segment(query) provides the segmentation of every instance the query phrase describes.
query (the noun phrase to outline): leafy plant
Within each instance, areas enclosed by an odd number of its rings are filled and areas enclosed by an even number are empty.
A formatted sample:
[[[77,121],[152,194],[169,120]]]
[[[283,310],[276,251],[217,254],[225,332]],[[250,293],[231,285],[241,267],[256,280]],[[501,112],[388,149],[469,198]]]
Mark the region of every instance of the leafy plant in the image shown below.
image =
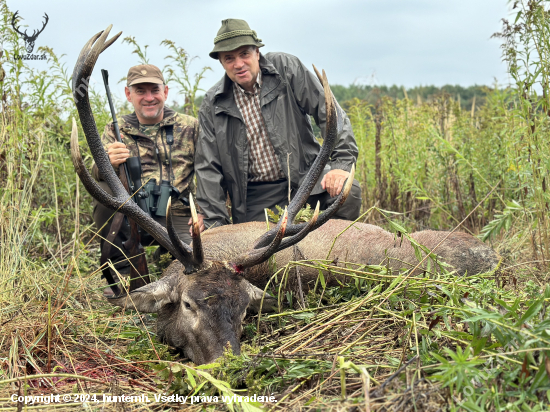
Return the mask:
[[[482,230],[480,236],[481,240],[484,241],[494,238],[500,234],[502,230],[508,231],[511,227],[514,220],[514,215],[520,212],[525,210],[517,201],[513,200],[508,202],[505,208],[501,214],[495,214],[494,219],[487,224]]]
[[[185,113],[198,118],[198,108],[196,104],[197,96],[197,92],[204,90],[199,88],[200,81],[202,81],[206,72],[212,68],[206,66],[196,73],[193,80],[191,79],[190,68],[191,63],[198,57],[190,58],[187,52],[182,47],[178,47],[173,40],[163,40],[160,44],[167,47],[171,53],[165,59],[171,61],[164,69],[168,75],[166,82],[168,84],[172,82],[178,85],[179,89],[178,93],[184,97],[184,102],[182,107]]]

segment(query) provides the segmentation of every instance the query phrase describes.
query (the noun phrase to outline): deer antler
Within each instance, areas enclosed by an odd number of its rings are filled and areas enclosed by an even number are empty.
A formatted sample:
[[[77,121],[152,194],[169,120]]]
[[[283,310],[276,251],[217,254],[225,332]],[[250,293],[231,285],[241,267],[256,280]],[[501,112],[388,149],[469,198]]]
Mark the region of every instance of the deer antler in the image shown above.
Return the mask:
[[[236,271],[240,272],[244,269],[256,265],[265,261],[276,252],[284,236],[288,218],[287,213],[287,209],[285,209],[284,213],[277,226],[277,233],[271,244],[263,248],[250,250],[246,252],[232,261],[231,264]]]
[[[30,38],[29,36],[27,40],[32,41],[36,40],[37,36],[44,30],[49,20],[48,14],[44,13],[45,15],[45,21],[42,28],[39,31],[35,30],[34,29],[33,34]]]
[[[196,263],[200,265],[203,261],[204,255],[200,233],[200,228],[196,208],[194,203],[192,194],[189,195],[190,206],[192,217],[192,228],[193,250],[193,256]]]
[[[287,221],[291,223],[308,198],[311,192],[330,157],[336,143],[340,126],[343,123],[340,118],[341,114],[336,108],[335,100],[332,94],[326,74],[323,69],[322,76],[313,65],[316,73],[324,88],[326,107],[326,136],[322,147],[299,189],[287,208],[284,217],[275,228],[267,232],[258,239],[252,249],[234,261],[234,265],[240,269],[253,266],[267,260],[272,254],[298,243],[309,233],[327,221],[338,209],[344,202],[350,192],[354,175],[353,166],[344,188],[332,206],[319,217],[319,202],[317,206],[313,217],[308,223],[287,226]],[[286,238],[277,240],[284,220]]]
[[[290,223],[287,227],[286,232],[287,236],[297,236],[309,223],[295,224],[291,224],[296,215],[306,202],[315,184],[319,178],[333,150],[343,123],[342,115],[336,103],[332,94],[326,74],[323,69],[322,75],[315,66],[312,66],[324,89],[326,108],[326,135],[320,152],[314,162],[300,187],[288,207],[288,212]],[[343,189],[333,204],[321,214],[319,218],[309,229],[311,231],[319,227],[328,221],[345,201],[351,189],[354,177],[354,165]],[[271,242],[276,233],[276,228],[267,232],[259,238],[254,244],[254,248],[260,248],[264,247]],[[283,240],[278,250],[282,250],[290,245],[292,237]]]
[[[105,30],[95,35],[84,45],[78,58],[73,73],[73,95],[84,132],[94,160],[102,176],[112,191],[113,195],[106,193],[91,176],[85,166],[80,154],[76,129],[76,121],[73,125],[73,133],[71,137],[71,155],[75,169],[87,191],[97,200],[106,207],[124,214],[135,221],[159,243],[184,265],[187,273],[192,271],[194,262],[192,249],[178,238],[169,214],[168,231],[147,214],[141,210],[137,204],[131,200],[115,172],[103,147],[92,112],[89,100],[88,84],[96,62],[100,54],[118,38],[121,32],[114,36],[110,40],[106,40],[112,25]]]
[[[326,223],[338,210],[345,202],[351,190],[355,173],[355,165],[353,165],[348,178],[345,183],[344,187],[332,205],[321,214],[311,229],[311,231],[316,229]],[[254,248],[258,248],[263,247],[270,242],[273,236],[273,229],[267,232],[259,238],[254,244]],[[286,232],[287,236],[298,235],[308,223],[300,223],[287,226]],[[281,244],[279,250],[285,249],[287,238]]]
[[[26,38],[27,38],[26,30],[24,34],[23,33],[19,31],[18,27],[16,27],[16,19],[18,15],[18,13],[20,12],[16,11],[13,16],[12,19],[12,23],[11,21],[12,26],[17,33],[22,36]]]
[[[166,214],[167,224],[166,228],[171,241],[174,246],[179,249],[182,254],[186,256],[188,261],[192,262],[196,265],[200,265],[203,261],[204,257],[197,214],[191,193],[189,198],[193,224],[192,228],[193,250],[191,254],[189,254],[188,246],[183,243],[179,238],[172,218],[171,203],[171,198],[169,198],[167,206],[167,216]]]

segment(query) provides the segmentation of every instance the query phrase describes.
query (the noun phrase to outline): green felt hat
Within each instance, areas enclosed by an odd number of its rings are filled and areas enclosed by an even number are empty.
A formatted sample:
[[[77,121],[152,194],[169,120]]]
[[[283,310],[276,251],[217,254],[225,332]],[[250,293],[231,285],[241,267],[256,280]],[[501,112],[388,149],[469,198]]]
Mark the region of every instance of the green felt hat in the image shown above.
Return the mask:
[[[264,46],[254,30],[251,30],[247,22],[239,19],[227,19],[222,21],[222,25],[217,34],[214,40],[215,47],[209,54],[211,58],[218,59],[218,52],[223,52],[235,50],[243,46],[248,45],[259,47],[263,47]]]

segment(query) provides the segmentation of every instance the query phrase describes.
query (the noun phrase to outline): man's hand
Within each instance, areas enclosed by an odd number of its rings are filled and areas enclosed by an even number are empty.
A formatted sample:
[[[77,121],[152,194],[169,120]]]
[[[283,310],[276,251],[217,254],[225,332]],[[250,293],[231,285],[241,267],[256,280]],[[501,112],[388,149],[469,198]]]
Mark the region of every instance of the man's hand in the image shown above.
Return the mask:
[[[206,229],[205,228],[203,220],[203,215],[199,214],[197,214],[200,232],[202,232]],[[193,226],[193,221],[191,217],[188,222],[188,224],[190,227],[189,231],[191,235],[193,234],[192,230],[193,230],[192,224]]]
[[[322,188],[328,192],[331,197],[335,197],[340,193],[347,178],[349,177],[350,173],[346,171],[339,169],[333,169],[324,176],[321,182]]]
[[[109,156],[110,161],[113,166],[116,167],[125,162],[128,157],[129,159],[129,151],[124,143],[116,142],[111,144],[107,145],[107,153]]]

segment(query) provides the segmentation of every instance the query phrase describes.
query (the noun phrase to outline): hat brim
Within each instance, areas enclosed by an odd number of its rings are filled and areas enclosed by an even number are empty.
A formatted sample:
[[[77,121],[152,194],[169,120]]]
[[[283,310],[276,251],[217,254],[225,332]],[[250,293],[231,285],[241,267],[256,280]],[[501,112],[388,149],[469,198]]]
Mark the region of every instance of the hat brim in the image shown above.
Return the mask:
[[[163,84],[165,83],[161,80],[155,77],[143,77],[145,78],[140,78],[135,80],[131,83],[126,86],[132,86],[137,84],[146,83]]]
[[[261,42],[254,40],[253,36],[240,36],[236,37],[220,41],[221,42],[216,43],[214,48],[209,54],[210,57],[217,60],[219,59],[218,52],[227,52],[232,51],[244,46],[251,46],[262,47],[265,45]]]

